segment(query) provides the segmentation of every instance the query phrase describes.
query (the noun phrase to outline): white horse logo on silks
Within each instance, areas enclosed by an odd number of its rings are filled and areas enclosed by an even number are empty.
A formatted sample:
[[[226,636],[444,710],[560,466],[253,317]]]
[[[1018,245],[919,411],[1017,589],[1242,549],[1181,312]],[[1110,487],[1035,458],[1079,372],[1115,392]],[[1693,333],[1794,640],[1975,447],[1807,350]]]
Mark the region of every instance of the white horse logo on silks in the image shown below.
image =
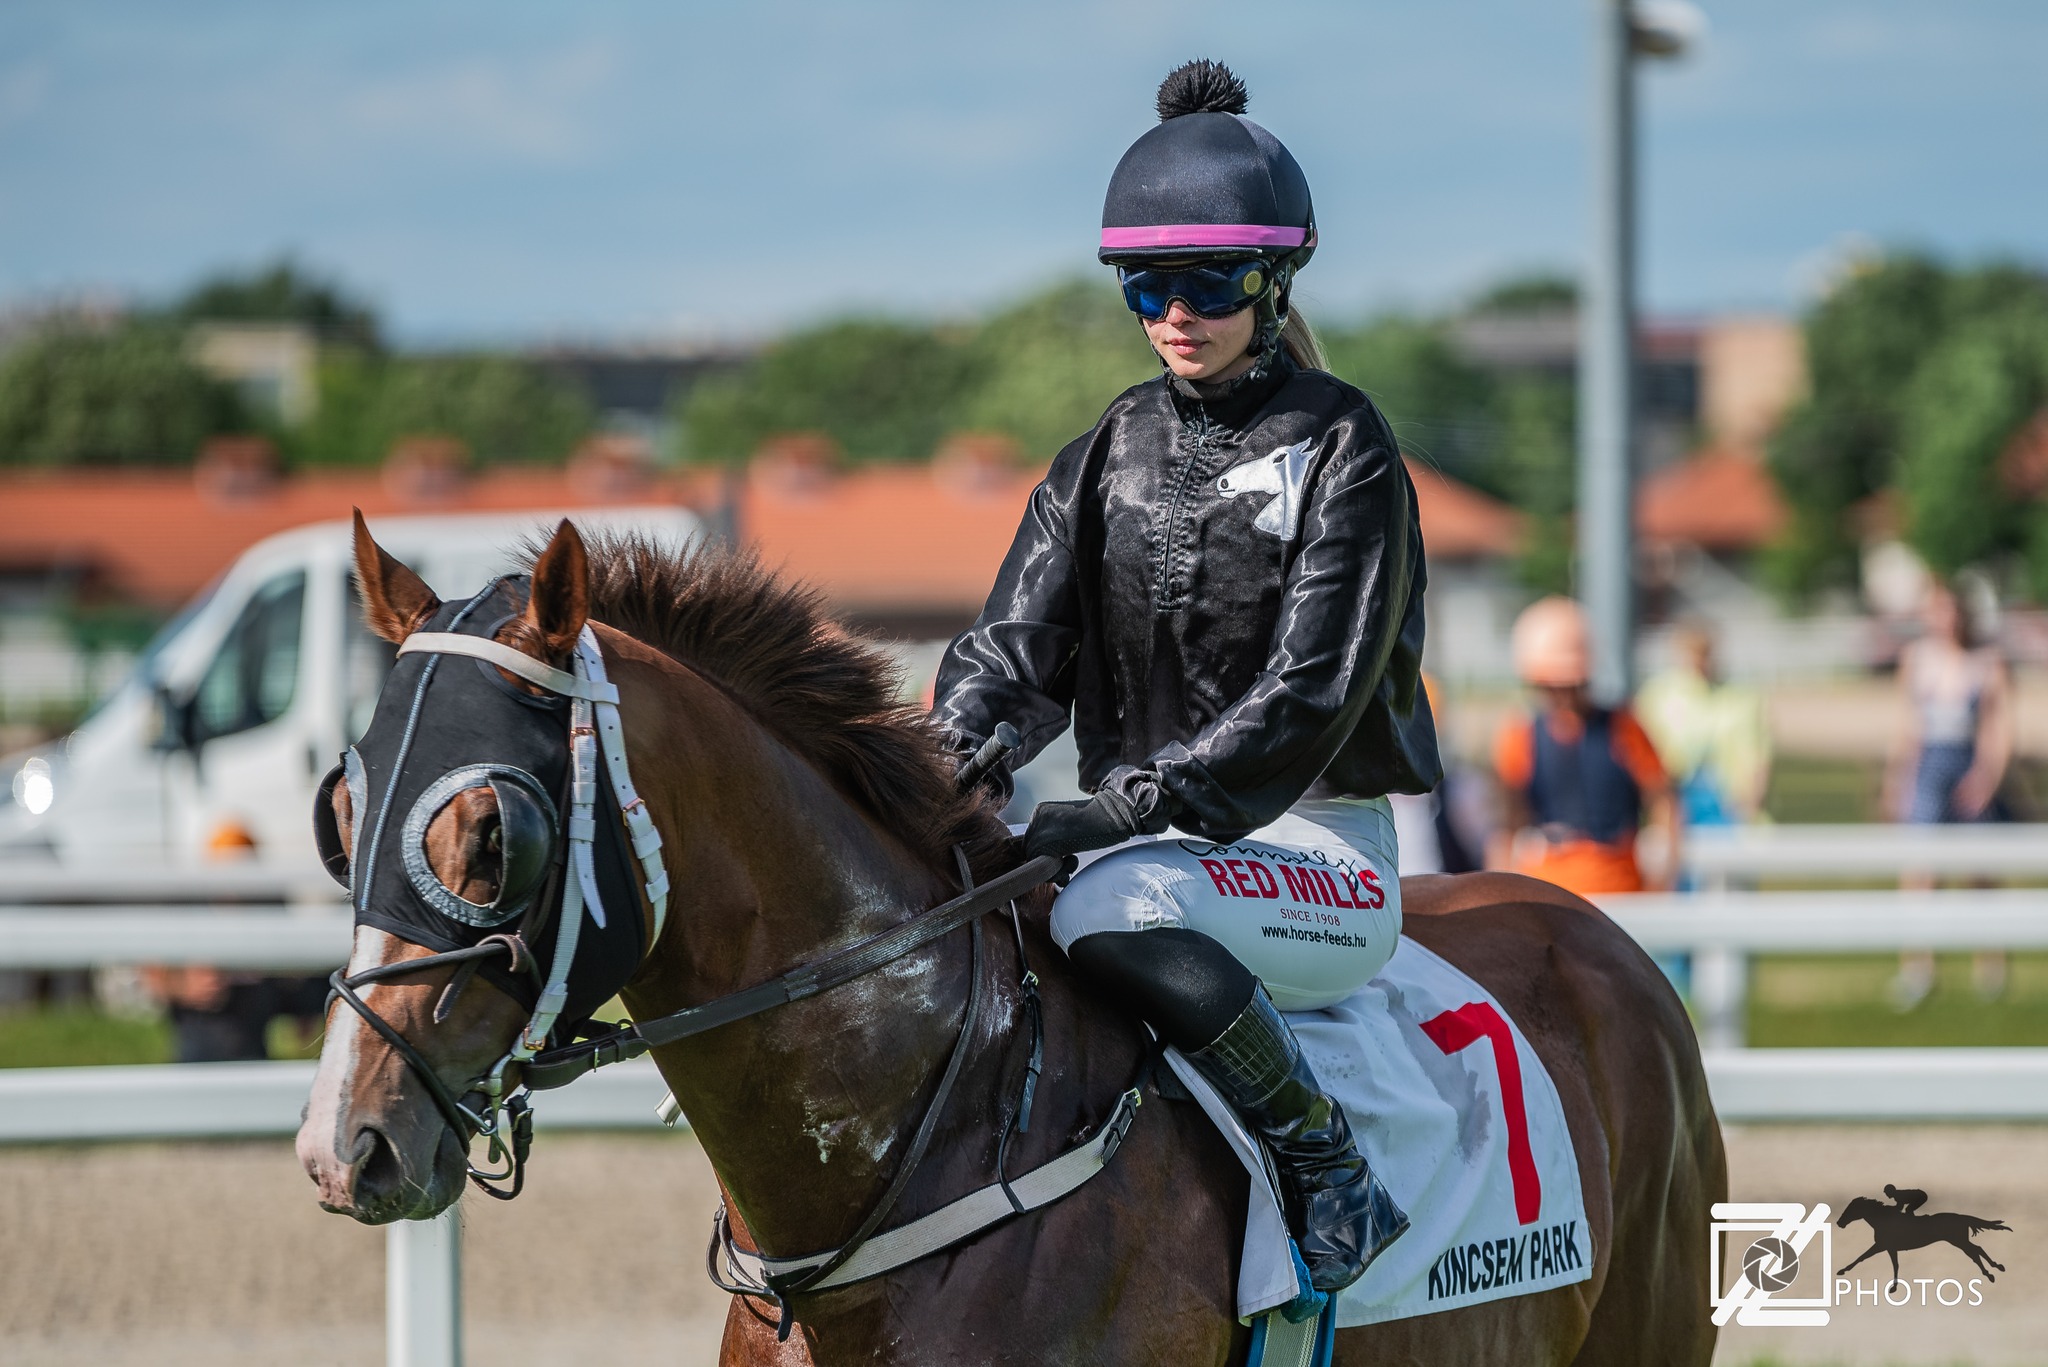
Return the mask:
[[[1296,539],[1301,515],[1303,490],[1309,465],[1313,457],[1312,440],[1304,441],[1279,449],[1267,456],[1235,466],[1217,480],[1217,489],[1224,497],[1233,497],[1245,493],[1263,493],[1275,495],[1256,516],[1253,526],[1286,542]]]

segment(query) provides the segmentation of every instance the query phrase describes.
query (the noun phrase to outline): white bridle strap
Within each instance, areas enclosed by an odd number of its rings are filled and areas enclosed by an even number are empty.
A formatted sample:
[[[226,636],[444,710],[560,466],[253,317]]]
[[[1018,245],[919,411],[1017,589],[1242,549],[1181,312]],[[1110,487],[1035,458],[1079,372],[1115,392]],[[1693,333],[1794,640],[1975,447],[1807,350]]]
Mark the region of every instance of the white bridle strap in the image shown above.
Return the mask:
[[[594,678],[586,679],[553,667],[512,647],[488,638],[457,633],[417,632],[405,638],[398,648],[397,654],[426,653],[465,655],[484,660],[549,691],[565,696],[616,705],[619,696],[617,688],[605,680],[601,668]]]
[[[599,701],[594,706],[598,744],[626,827],[633,853],[642,866],[645,891],[654,914],[650,945],[659,940],[665,922],[670,881],[662,857],[662,839],[630,779],[623,728],[616,702]],[[586,625],[579,639],[575,659],[584,680],[611,689],[616,698],[616,687],[606,682],[603,658],[594,634]]]

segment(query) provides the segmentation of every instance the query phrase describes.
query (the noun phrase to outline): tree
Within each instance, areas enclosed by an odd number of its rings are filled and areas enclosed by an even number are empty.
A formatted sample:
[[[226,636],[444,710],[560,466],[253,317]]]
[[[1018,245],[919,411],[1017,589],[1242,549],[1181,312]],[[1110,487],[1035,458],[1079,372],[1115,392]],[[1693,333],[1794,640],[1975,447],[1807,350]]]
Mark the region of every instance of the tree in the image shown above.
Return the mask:
[[[1908,514],[1907,540],[1937,574],[1948,575],[2017,544],[2025,529],[2024,509],[2000,488],[1999,458],[2008,439],[2040,405],[2042,376],[2029,349],[1998,326],[1977,325],[1947,336],[1919,366],[1906,396],[1897,463],[1897,485]]]
[[[1326,330],[1320,336],[1333,373],[1363,389],[1383,409],[1405,454],[1500,497],[1513,497],[1512,482],[1499,458],[1500,431],[1497,384],[1491,377],[1460,358],[1436,323],[1390,314],[1353,330]]]
[[[694,461],[733,462],[745,460],[769,435],[812,429],[831,434],[852,460],[925,460],[946,433],[959,427],[964,397],[978,377],[979,360],[964,335],[899,321],[847,319],[795,333],[772,345],[751,365],[735,374],[708,378],[689,391],[679,417],[683,454]]]
[[[1538,271],[1508,278],[1486,289],[1473,300],[1467,311],[1474,314],[1516,314],[1545,313],[1576,308],[1579,285],[1572,276],[1550,271]]]
[[[1849,275],[1810,316],[1805,328],[1812,393],[1789,417],[1771,446],[1771,465],[1792,510],[1791,525],[1767,558],[1766,569],[1781,589],[1796,596],[1829,585],[1854,583],[1858,563],[1851,511],[1881,489],[1899,493],[1908,541],[1940,572],[2026,550],[2039,514],[2019,505],[2000,485],[1997,463],[2005,444],[2048,395],[2048,282],[2035,272],[2003,264],[1958,273],[1923,255],[1904,254],[1865,263]]]
[[[371,349],[378,347],[378,324],[372,309],[333,282],[309,273],[287,257],[253,271],[222,273],[202,281],[172,307],[173,316],[184,320],[279,321],[307,324],[327,340],[351,343]]]
[[[1529,538],[1523,549],[1518,575],[1534,590],[1568,592],[1572,557],[1572,514],[1575,504],[1574,450],[1575,394],[1568,379],[1541,374],[1498,376],[1476,367],[1457,354],[1440,322],[1390,314],[1350,331],[1331,330],[1323,338],[1333,372],[1364,389],[1381,406],[1405,454],[1517,506],[1529,519]],[[1486,298],[1537,299],[1548,286],[1537,283],[1504,286]]]
[[[125,322],[104,330],[72,325],[56,326],[17,345],[0,363],[0,463],[31,465],[131,465],[189,463],[207,435],[235,429],[244,419],[234,391],[200,371],[188,358],[178,329],[146,320]]]
[[[1499,479],[1510,501],[1528,516],[1528,536],[1517,568],[1525,586],[1542,593],[1570,593],[1573,556],[1573,517],[1576,507],[1575,389],[1567,380],[1544,376],[1519,376],[1503,381],[1500,393],[1501,421],[1496,456]]]
[[[963,426],[1009,434],[1032,456],[1049,459],[1070,441],[1090,431],[1110,402],[1126,389],[1160,374],[1160,364],[1118,291],[1081,278],[1052,286],[986,321],[971,344],[974,385],[959,407]]]
[[[364,465],[379,463],[401,436],[430,433],[460,438],[483,464],[559,461],[594,427],[594,415],[586,398],[571,385],[525,362],[502,356],[476,355],[389,357],[336,348],[320,360],[320,404],[304,428],[284,434],[285,449],[297,464]]]

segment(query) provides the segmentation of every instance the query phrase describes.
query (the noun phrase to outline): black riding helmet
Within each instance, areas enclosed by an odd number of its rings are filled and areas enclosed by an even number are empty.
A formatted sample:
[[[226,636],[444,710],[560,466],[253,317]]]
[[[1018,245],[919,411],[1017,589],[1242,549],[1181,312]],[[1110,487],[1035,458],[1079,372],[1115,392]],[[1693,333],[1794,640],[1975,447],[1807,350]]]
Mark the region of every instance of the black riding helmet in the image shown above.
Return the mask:
[[[1284,328],[1293,273],[1308,262],[1317,243],[1313,207],[1305,174],[1283,144],[1268,131],[1243,116],[1249,99],[1244,83],[1220,63],[1197,59],[1168,74],[1156,95],[1160,123],[1129,147],[1112,176],[1105,201],[1098,259],[1127,271],[1153,262],[1168,266],[1199,261],[1261,259],[1269,263],[1269,277],[1257,294],[1260,326],[1252,348],[1261,355],[1269,353]]]

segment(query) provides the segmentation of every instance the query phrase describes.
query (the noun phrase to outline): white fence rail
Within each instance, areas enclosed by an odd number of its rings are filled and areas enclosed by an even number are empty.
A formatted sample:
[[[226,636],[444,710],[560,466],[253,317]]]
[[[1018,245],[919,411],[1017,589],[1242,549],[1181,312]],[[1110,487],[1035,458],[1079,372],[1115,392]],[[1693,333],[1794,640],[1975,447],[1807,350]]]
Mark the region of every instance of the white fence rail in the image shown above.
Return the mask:
[[[2048,889],[1724,892],[1612,895],[1596,899],[1639,943],[1654,953],[1686,952],[1693,956],[1692,995],[1706,1045],[1728,1049],[1742,1044],[1750,956],[1761,953],[1868,953],[1910,948],[1957,950],[2048,948]],[[165,904],[116,908],[41,905],[0,906],[0,968],[64,969],[119,963],[207,963],[226,968],[303,970],[330,969],[348,958],[351,930],[348,915],[332,908],[260,909]]]
[[[1763,879],[1891,879],[1914,872],[1953,877],[2048,877],[2048,824],[1925,825],[1843,825],[1797,824],[1695,829],[1686,833],[1685,864],[1702,883],[1751,882]]]
[[[0,903],[69,902],[111,904],[222,901],[277,903],[341,904],[347,899],[343,890],[318,869],[284,869],[262,864],[233,863],[191,868],[117,864],[83,870],[47,861],[0,861]]]
[[[1716,1110],[1730,1122],[1836,1121],[1854,1122],[2048,1121],[2048,1049],[1829,1049],[1707,1050],[1703,1055]],[[109,1140],[286,1137],[295,1134],[314,1071],[312,1062],[288,1061],[88,1068],[0,1069],[0,1144],[78,1142]],[[652,1063],[640,1060],[600,1071],[538,1099],[534,1115],[541,1130],[619,1130],[659,1128],[656,1110],[666,1090]]]
[[[1885,891],[1711,892],[1688,894],[1614,894],[1593,899],[1643,946],[1654,953],[1684,952],[1693,955],[1691,993],[1704,1044],[1711,1048],[1737,1048],[1744,1042],[1750,956],[1759,953],[1868,953],[1904,949],[1963,950],[2048,948],[2048,890],[2014,889]]]
[[[41,1143],[106,1140],[272,1137],[295,1134],[316,1067],[312,1061],[253,1061],[221,1063],[65,1068],[0,1069],[0,1143]],[[665,1087],[651,1063],[641,1060],[594,1072],[571,1087],[543,1094],[534,1110],[537,1127],[595,1130],[655,1127]]]
[[[118,909],[84,906],[0,906],[0,968],[59,970],[127,963],[203,964],[230,969],[330,971],[348,960],[352,941],[352,919],[333,910],[254,910],[241,906],[217,907],[165,904],[124,906]]]
[[[1604,895],[1593,899],[1647,949],[1656,952],[1724,947],[1755,953],[1863,953],[1910,947],[1944,950],[2048,948],[2048,889],[2011,889],[1904,891],[1887,889],[1869,891],[1733,892]]]

